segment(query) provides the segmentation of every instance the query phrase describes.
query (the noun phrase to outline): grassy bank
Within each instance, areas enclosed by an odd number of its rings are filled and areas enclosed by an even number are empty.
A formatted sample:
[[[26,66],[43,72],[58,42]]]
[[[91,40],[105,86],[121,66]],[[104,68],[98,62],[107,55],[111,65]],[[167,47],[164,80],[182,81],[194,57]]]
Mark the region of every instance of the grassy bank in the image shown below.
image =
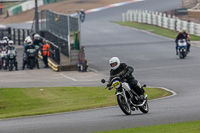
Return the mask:
[[[106,90],[102,87],[54,87],[52,88],[0,88],[0,118],[7,118],[23,116],[27,116],[52,113],[72,111],[78,110],[96,108],[117,105],[115,95],[115,91],[114,89],[110,91]],[[145,88],[149,99],[152,99],[169,95],[171,94],[161,89],[153,88]]]
[[[175,39],[178,33],[177,31],[167,29],[152,25],[142,23],[132,22],[115,22],[117,23],[124,26],[127,26],[139,29],[148,31],[162,36],[168,37],[174,39]],[[200,36],[193,35],[189,35],[191,36],[191,41],[200,41]]]
[[[97,133],[200,133],[200,121],[194,121],[192,122],[177,123],[171,124],[160,125],[145,127],[131,128],[127,129],[115,130],[111,131],[99,132]]]

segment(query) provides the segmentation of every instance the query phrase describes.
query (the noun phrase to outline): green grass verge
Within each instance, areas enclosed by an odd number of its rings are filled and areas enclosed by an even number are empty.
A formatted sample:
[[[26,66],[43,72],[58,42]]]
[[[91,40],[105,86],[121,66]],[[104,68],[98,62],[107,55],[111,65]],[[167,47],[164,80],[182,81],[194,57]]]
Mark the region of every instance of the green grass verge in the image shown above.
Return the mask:
[[[6,118],[36,115],[54,113],[61,112],[74,111],[76,110],[89,109],[117,105],[115,94],[115,90],[114,89],[110,91],[106,90],[102,87],[55,87],[51,88],[0,88],[0,119]],[[156,98],[170,95],[170,93],[164,90],[155,88],[145,88],[147,94],[149,99],[152,99]]]
[[[131,128],[127,129],[115,130],[111,131],[99,132],[97,133],[200,133],[200,121],[194,121],[192,122],[177,123],[171,124],[160,125],[145,127]]]
[[[177,31],[171,30],[164,28],[153,25],[146,24],[142,23],[132,22],[114,22],[119,24],[120,24],[120,25],[132,27],[139,29],[148,31],[153,33],[156,34],[170,38],[175,39],[178,33]],[[200,36],[193,35],[189,35],[191,36],[191,41],[200,41]]]

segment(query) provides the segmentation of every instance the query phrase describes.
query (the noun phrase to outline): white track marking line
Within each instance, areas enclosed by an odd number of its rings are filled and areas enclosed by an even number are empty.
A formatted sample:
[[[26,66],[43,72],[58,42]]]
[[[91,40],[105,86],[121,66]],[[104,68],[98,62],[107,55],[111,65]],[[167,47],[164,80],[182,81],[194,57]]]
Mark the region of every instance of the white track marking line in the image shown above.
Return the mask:
[[[167,96],[163,97],[150,100],[151,101],[163,99],[175,96],[178,94],[176,92],[166,88],[162,87],[148,86],[146,87],[151,88],[157,88],[165,90],[172,93],[172,95]]]
[[[69,79],[73,81],[78,81],[76,79],[69,77],[61,73],[60,75],[65,78]]]

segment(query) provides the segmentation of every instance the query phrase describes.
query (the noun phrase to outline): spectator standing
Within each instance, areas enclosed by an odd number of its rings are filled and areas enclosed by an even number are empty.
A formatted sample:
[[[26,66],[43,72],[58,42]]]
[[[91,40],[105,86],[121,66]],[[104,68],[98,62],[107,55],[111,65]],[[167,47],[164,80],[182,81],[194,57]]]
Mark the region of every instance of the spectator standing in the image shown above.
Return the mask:
[[[44,69],[45,68],[48,68],[48,58],[50,54],[50,47],[48,43],[47,43],[45,39],[43,39],[43,45],[44,43],[42,50],[43,61],[45,65]]]

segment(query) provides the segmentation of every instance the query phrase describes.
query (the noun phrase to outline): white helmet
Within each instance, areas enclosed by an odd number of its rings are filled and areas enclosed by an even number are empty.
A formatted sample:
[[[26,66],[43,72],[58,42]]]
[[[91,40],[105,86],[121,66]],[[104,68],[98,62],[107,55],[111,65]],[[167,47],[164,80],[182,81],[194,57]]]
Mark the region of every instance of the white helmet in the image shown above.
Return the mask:
[[[6,35],[5,37],[4,35],[3,40],[9,41],[9,39]]]
[[[34,37],[35,40],[39,40],[40,39],[40,35],[39,34],[35,34]]]
[[[31,43],[33,43],[31,38],[27,38],[26,42],[26,44],[31,45],[33,44]]]
[[[109,61],[109,63],[111,67],[112,71],[113,70],[117,69],[120,65],[120,61],[118,57],[112,57]],[[117,64],[114,64],[115,63]]]
[[[25,44],[27,44],[27,40],[32,38],[29,36],[27,36],[24,41]]]
[[[184,33],[186,32],[186,28],[184,26],[182,29],[183,34]]]
[[[14,45],[14,42],[11,40],[9,40],[8,43],[8,45]]]
[[[7,40],[2,40],[2,44],[7,44]]]

